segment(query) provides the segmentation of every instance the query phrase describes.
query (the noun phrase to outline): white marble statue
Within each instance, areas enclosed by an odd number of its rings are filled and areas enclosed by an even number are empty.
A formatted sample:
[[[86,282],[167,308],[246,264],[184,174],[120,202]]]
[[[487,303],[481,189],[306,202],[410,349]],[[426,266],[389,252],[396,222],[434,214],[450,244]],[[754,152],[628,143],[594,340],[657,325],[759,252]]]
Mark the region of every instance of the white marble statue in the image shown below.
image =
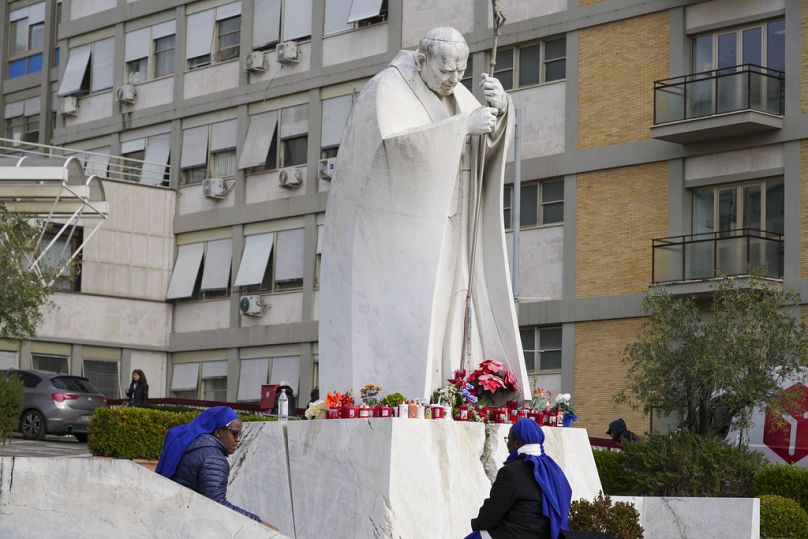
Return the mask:
[[[460,82],[466,69],[469,51],[462,34],[448,26],[429,30],[416,51],[401,51],[388,67],[371,79],[357,98],[341,142],[326,216],[320,298],[319,383],[322,390],[355,390],[368,383],[383,385],[385,393],[399,391],[409,398],[426,398],[461,366],[464,347],[464,325],[467,290],[471,281],[471,324],[468,366],[472,369],[485,359],[497,358],[515,375],[521,395],[530,397],[511,288],[502,216],[503,178],[507,146],[512,136],[513,105],[497,79],[484,76],[482,83],[487,106],[482,106]],[[476,235],[473,231],[475,204],[479,204]],[[485,157],[481,160],[480,143],[485,139]]]

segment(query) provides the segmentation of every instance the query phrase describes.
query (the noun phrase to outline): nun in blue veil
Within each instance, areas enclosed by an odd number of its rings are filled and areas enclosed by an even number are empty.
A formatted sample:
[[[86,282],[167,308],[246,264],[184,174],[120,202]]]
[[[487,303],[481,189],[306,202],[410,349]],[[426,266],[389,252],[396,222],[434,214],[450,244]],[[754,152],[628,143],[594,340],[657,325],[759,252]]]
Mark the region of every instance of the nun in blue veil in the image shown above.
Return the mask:
[[[568,515],[572,491],[569,483],[562,470],[552,458],[545,454],[543,446],[544,434],[540,426],[532,419],[522,419],[512,426],[506,439],[509,455],[491,487],[490,495],[484,502],[477,517],[471,521],[472,533],[465,539],[558,539],[561,533],[568,528]]]
[[[241,437],[242,423],[235,411],[227,406],[216,406],[205,410],[190,422],[171,428],[166,435],[162,451],[156,468],[156,472],[246,516],[276,529],[256,515],[229,502],[226,497],[227,484],[230,468],[227,456],[235,451]]]

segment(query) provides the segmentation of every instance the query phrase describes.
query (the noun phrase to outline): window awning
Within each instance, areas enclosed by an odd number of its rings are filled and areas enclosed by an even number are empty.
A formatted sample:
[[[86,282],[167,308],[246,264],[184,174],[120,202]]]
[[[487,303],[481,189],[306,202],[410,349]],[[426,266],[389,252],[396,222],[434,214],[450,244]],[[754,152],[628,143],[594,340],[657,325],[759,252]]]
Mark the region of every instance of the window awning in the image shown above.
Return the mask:
[[[115,45],[115,38],[109,38],[104,40],[98,41],[93,44],[92,61],[92,70],[91,91],[94,92],[112,88],[113,84]]]
[[[239,383],[237,399],[240,401],[247,400],[259,400],[261,396],[261,386],[266,383],[268,368],[268,358],[261,359],[247,359],[241,360]]]
[[[207,163],[208,143],[208,137],[209,127],[207,125],[183,130],[183,137],[181,163],[181,169],[203,166]]]
[[[187,17],[186,50],[186,59],[190,59],[211,54],[212,42],[214,31],[214,14],[215,10],[211,9],[201,12],[192,14]]]
[[[81,87],[90,59],[92,49],[92,45],[85,45],[70,50],[68,62],[58,92],[58,96],[66,96],[80,91]]]
[[[380,12],[382,4],[382,0],[353,0],[350,13],[348,19],[349,24],[362,20],[378,16]]]
[[[227,376],[227,360],[222,360],[220,361],[206,361],[202,363],[202,378],[204,379],[208,378],[225,377]]]
[[[28,7],[28,24],[31,25],[44,22],[45,18],[45,2],[39,2],[41,3],[34,4]]]
[[[203,255],[204,247],[204,243],[195,243],[197,244],[181,245],[178,249],[178,253],[174,268],[169,285],[166,299],[174,299],[190,297],[193,292]]]
[[[41,102],[39,97],[30,98],[24,101],[24,116],[28,117],[34,115],[39,114],[41,109]]]
[[[353,95],[346,95],[324,100],[322,101],[322,117],[321,148],[327,148],[339,145],[343,131],[348,119],[351,109],[353,101]]]
[[[216,8],[216,19],[217,21],[241,15],[241,1],[237,1]]]
[[[172,20],[162,23],[158,24],[152,27],[151,32],[154,40],[176,34],[176,20]]]
[[[300,360],[299,356],[290,356],[286,357],[277,357],[272,359],[272,366],[269,384],[278,384],[283,381],[287,381],[292,388],[294,395],[298,393],[300,370]]]
[[[326,3],[324,32],[324,36],[353,28],[353,24],[347,22],[352,6],[352,0],[330,0]]]
[[[110,147],[93,150],[101,155],[88,155],[85,164],[85,174],[88,176],[95,174],[101,177],[106,177],[110,158],[109,155]]]
[[[309,36],[311,35],[312,7],[312,0],[294,0],[294,9],[285,9],[283,15],[283,41],[293,40]],[[287,1],[287,7],[290,2]]]
[[[9,119],[19,117],[24,115],[25,107],[25,101],[17,101],[19,102],[7,103],[5,104],[4,117],[5,119]]]
[[[278,232],[277,249],[275,267],[275,281],[281,281],[303,279],[304,238],[304,229],[300,229],[286,230]]]
[[[266,233],[247,236],[238,272],[234,286],[244,286],[256,284],[261,284],[272,249],[274,238],[274,233]]]
[[[267,159],[269,150],[275,131],[278,115],[277,111],[269,112],[255,115],[250,118],[250,123],[246,137],[239,157],[238,168],[242,169],[264,165]]]
[[[146,138],[139,138],[134,140],[124,141],[121,142],[121,154],[123,155],[132,153],[144,150],[146,147]]]
[[[125,62],[146,58],[149,56],[151,29],[148,27],[141,29],[126,33],[125,44]]]
[[[254,15],[253,48],[259,48],[279,41],[280,32],[281,0],[255,0]]]
[[[279,136],[282,139],[299,136],[308,133],[308,104],[295,106],[282,109],[281,114],[281,123]]]
[[[179,363],[173,365],[173,373],[171,385],[171,391],[195,390],[198,384],[199,363]]]
[[[164,134],[155,136],[149,137],[144,157],[145,162],[142,169],[140,182],[145,184],[154,185],[160,185],[164,181],[165,175],[165,170],[168,163],[170,152],[170,134]]]
[[[324,225],[317,225],[317,239],[316,254],[320,255],[322,254],[322,250],[324,238]]]
[[[235,148],[237,144],[237,119],[214,123],[211,126],[211,136],[210,151],[215,152]]]
[[[232,259],[232,238],[227,239],[208,241],[201,285],[201,290],[217,290],[226,289],[229,283],[229,279]]]

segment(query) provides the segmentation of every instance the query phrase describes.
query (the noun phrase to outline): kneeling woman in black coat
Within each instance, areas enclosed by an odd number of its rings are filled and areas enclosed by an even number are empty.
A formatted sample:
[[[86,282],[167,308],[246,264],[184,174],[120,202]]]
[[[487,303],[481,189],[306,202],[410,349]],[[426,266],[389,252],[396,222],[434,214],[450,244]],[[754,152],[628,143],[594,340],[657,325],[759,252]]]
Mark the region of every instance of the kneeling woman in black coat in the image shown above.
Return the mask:
[[[490,494],[481,507],[478,517],[471,520],[472,533],[465,539],[557,539],[561,531],[568,529],[568,513],[571,500],[571,487],[563,472],[554,460],[545,454],[543,446],[544,434],[539,425],[531,419],[523,419],[512,425],[507,438],[507,446],[510,453],[506,463],[499,471],[491,489]]]

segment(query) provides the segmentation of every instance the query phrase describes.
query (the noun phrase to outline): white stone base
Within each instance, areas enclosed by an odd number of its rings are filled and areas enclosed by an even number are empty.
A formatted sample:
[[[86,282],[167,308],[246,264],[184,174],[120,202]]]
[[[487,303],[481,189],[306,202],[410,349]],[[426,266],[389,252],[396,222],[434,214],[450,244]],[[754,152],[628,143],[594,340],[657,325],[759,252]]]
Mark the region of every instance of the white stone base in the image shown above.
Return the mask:
[[[234,504],[240,501],[280,527],[282,532],[292,537],[361,538],[462,537],[470,532],[470,523],[489,493],[492,479],[507,456],[504,439],[511,425],[489,426],[488,444],[484,424],[448,421],[382,418],[366,420],[326,420],[289,422],[286,428],[288,451],[288,475],[278,466],[287,462],[278,452],[287,446],[280,439],[281,423],[245,423],[245,436],[239,449],[233,456],[229,496]],[[601,488],[585,429],[547,428],[545,449],[567,473],[576,499],[595,497]],[[290,489],[292,503],[287,507],[285,495]],[[293,513],[294,522],[283,519]],[[250,478],[251,484],[248,488],[243,477]]]
[[[760,506],[758,498],[707,498],[685,497],[645,497],[611,496],[613,502],[621,501],[632,503],[640,514],[640,523],[643,528],[645,539],[682,539],[699,538],[760,539]]]
[[[224,538],[241,539],[258,538],[282,538],[280,534],[230,509],[176,483],[127,460],[86,458],[50,458],[2,457],[0,461],[0,538],[25,538],[140,539],[148,537],[159,538]]]

